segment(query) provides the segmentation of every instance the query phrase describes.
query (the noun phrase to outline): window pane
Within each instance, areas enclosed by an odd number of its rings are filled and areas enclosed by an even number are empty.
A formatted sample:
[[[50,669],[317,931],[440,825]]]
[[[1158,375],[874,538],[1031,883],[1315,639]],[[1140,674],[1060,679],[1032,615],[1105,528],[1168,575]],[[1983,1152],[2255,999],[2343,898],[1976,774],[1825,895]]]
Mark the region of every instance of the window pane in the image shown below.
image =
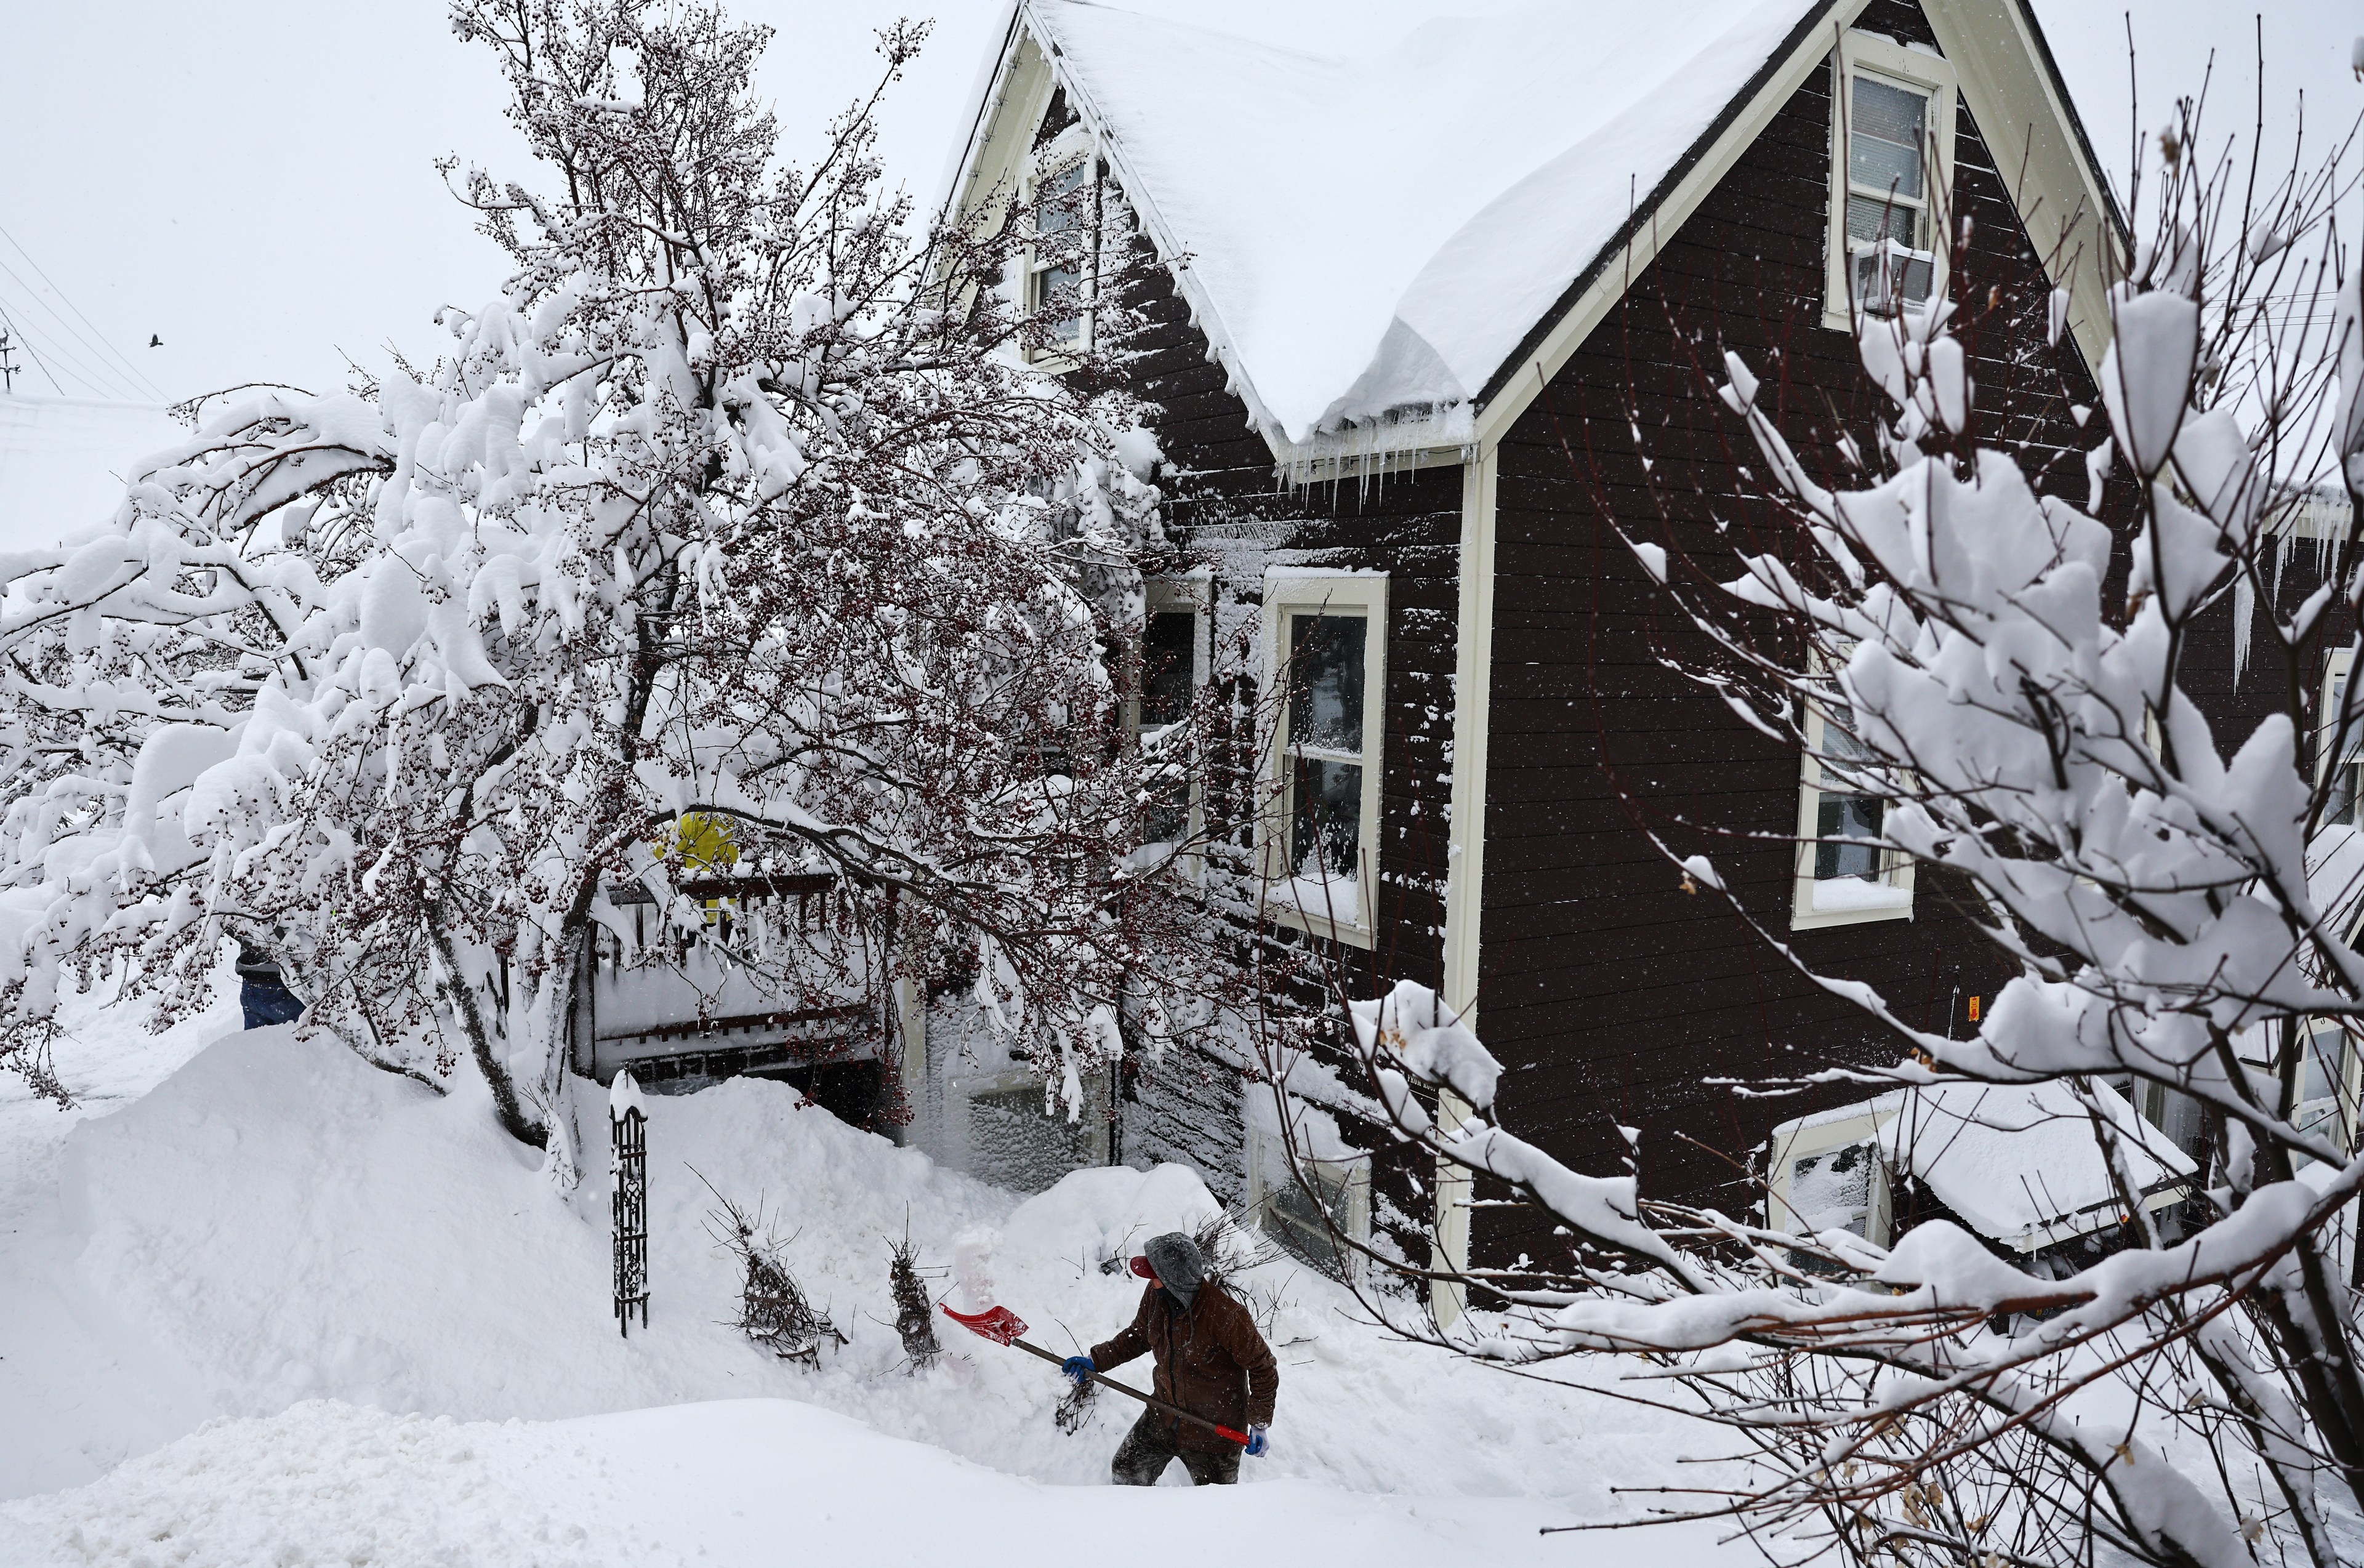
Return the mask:
[[[1836,1229],[1865,1236],[1872,1204],[1875,1156],[1869,1144],[1858,1144],[1800,1159],[1792,1164],[1788,1204],[1800,1231],[1808,1235]]]
[[[1849,177],[1855,183],[1918,199],[1923,194],[1923,157],[1926,136],[1927,100],[1922,94],[1859,75],[1854,79],[1849,108]]]
[[[1036,231],[1042,235],[1081,227],[1083,222],[1082,202],[1072,195],[1085,183],[1088,170],[1088,161],[1078,162],[1039,182],[1037,188]]]
[[[1299,613],[1289,617],[1290,695],[1288,740],[1290,745],[1359,755],[1364,751],[1363,726],[1366,625],[1365,617]]]
[[[1291,760],[1289,875],[1320,880],[1355,880],[1360,870],[1363,768],[1358,764],[1300,757]],[[1357,911],[1344,907],[1331,912],[1343,918],[1354,918]]]
[[[1148,618],[1143,640],[1140,715],[1144,728],[1178,723],[1188,713],[1192,689],[1196,614],[1182,611],[1153,613]]]
[[[1348,1187],[1345,1180],[1310,1167],[1307,1172],[1319,1194],[1319,1201],[1287,1173],[1286,1165],[1276,1158],[1274,1164],[1279,1168],[1266,1200],[1267,1234],[1284,1249],[1301,1261],[1334,1277],[1342,1277],[1345,1260],[1333,1236],[1333,1224],[1342,1233],[1348,1229]]]
[[[1819,881],[1849,876],[1877,881],[1880,868],[1881,852],[1877,841],[1884,813],[1884,803],[1873,797],[1824,791],[1819,793],[1815,876]]]
[[[1850,244],[1863,244],[1888,239],[1910,249],[1917,249],[1919,209],[1909,205],[1890,203],[1885,196],[1849,195],[1847,206],[1847,234]]]
[[[1060,306],[1074,307],[1078,301],[1081,280],[1076,268],[1054,265],[1037,272],[1037,309],[1046,312]],[[1047,324],[1050,340],[1059,343],[1074,343],[1081,339],[1081,320],[1080,312],[1058,317]]]

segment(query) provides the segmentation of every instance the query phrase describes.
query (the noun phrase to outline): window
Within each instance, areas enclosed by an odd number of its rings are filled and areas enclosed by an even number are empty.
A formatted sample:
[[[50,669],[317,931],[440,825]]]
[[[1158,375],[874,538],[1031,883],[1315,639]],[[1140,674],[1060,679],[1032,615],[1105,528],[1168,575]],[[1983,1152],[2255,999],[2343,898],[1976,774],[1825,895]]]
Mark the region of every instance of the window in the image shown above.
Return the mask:
[[[1146,586],[1146,609],[1131,723],[1147,761],[1154,764],[1167,734],[1188,717],[1196,692],[1207,678],[1201,614],[1206,583],[1201,579],[1149,583]],[[1192,836],[1199,805],[1195,780],[1184,771],[1186,760],[1177,756],[1145,806],[1143,844],[1156,847],[1185,841]]]
[[[1889,316],[1901,306],[1918,306],[1943,290],[1946,256],[1946,216],[1950,184],[1956,78],[1943,57],[1865,33],[1848,32],[1834,62],[1837,106],[1833,126],[1832,213],[1825,325],[1852,330],[1851,309]]]
[[[2360,779],[2364,779],[2364,722],[2350,724],[2345,748],[2335,757],[2334,749],[2339,740],[2339,716],[2346,699],[2353,651],[2339,648],[2327,660],[2318,723],[2317,755],[2318,778],[2328,775],[2328,793],[2321,825],[2358,826],[2357,805]]]
[[[1768,1229],[1807,1236],[1833,1229],[1847,1231],[1879,1246],[1888,1245],[1891,1226],[1890,1177],[1879,1143],[1880,1129],[1897,1115],[1893,1105],[1883,1100],[1801,1118],[1776,1128],[1768,1145]]]
[[[1368,1240],[1367,1161],[1352,1157],[1326,1159],[1301,1154],[1297,1166],[1304,1180],[1292,1173],[1275,1113],[1266,1104],[1249,1112],[1250,1208],[1264,1236],[1303,1262],[1334,1278],[1351,1278],[1360,1256],[1352,1246],[1341,1247],[1338,1236],[1357,1243]],[[1309,1111],[1301,1140],[1320,1144],[1334,1140],[1333,1124],[1324,1114]],[[1268,1091],[1250,1088],[1251,1095],[1268,1095]]]
[[[1266,665],[1279,689],[1267,786],[1274,806],[1264,815],[1262,837],[1267,908],[1287,924],[1359,945],[1370,946],[1375,897],[1387,580],[1384,575],[1301,576],[1275,573],[1266,580]]]
[[[1798,867],[1792,923],[1793,929],[1912,917],[1913,869],[1912,858],[1881,844],[1885,803],[1854,789],[1844,773],[1849,760],[1869,755],[1852,731],[1853,715],[1845,706],[1808,708],[1798,831]]]
[[[1024,308],[1031,315],[1062,312],[1047,323],[1047,344],[1033,353],[1038,360],[1065,348],[1080,348],[1087,342],[1099,223],[1100,183],[1098,159],[1087,133],[1077,124],[1054,136],[1037,155],[1028,195],[1034,239],[1028,253]]]

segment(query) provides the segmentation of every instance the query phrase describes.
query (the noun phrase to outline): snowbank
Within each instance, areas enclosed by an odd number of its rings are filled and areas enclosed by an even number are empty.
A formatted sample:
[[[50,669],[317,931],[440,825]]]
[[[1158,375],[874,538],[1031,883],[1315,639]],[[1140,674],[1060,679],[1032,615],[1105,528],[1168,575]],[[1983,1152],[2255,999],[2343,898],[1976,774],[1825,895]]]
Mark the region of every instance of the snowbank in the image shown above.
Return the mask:
[[[1353,1562],[1362,1568],[1410,1567],[1473,1555],[1486,1562],[1567,1564],[1569,1544],[1536,1534],[1565,1516],[1548,1504],[1364,1497],[1306,1481],[1195,1492],[1047,1489],[788,1400],[686,1406],[547,1425],[467,1425],[310,1402],[267,1420],[220,1423],[82,1490],[11,1507],[0,1518],[0,1554],[28,1564],[168,1563],[183,1568],[245,1568],[255,1563],[424,1563],[548,1568],[650,1562],[1027,1562],[1034,1568],[1104,1568],[1112,1560],[1205,1544],[1229,1563]],[[1667,1568],[1712,1558],[1711,1531],[1647,1537]]]
[[[440,1096],[284,1026],[220,1039],[134,1104],[72,1127],[60,1165],[52,1248],[0,1256],[0,1273],[35,1273],[84,1329],[30,1343],[14,1321],[0,1328],[0,1378],[33,1356],[53,1367],[46,1383],[6,1385],[13,1436],[0,1451],[0,1496],[84,1481],[213,1417],[269,1418],[263,1428],[216,1428],[106,1481],[76,1519],[138,1513],[143,1476],[248,1464],[241,1443],[304,1450],[303,1422],[335,1420],[355,1453],[384,1451],[395,1475],[427,1429],[297,1402],[320,1400],[463,1421],[552,1421],[702,1400],[788,1399],[852,1415],[877,1429],[1034,1483],[1098,1484],[1132,1411],[1103,1393],[1082,1432],[1064,1436],[1051,1420],[1063,1382],[1023,1354],[972,1340],[914,1375],[892,1327],[886,1240],[909,1228],[925,1264],[942,1269],[954,1237],[978,1225],[998,1229],[994,1278],[1046,1348],[1082,1348],[1129,1318],[1139,1284],[1099,1265],[1214,1208],[1199,1177],[1182,1168],[1085,1170],[1024,1203],[837,1121],[786,1086],[745,1079],[650,1104],[652,1328],[619,1339],[609,1312],[605,1184],[555,1197],[530,1155],[496,1133],[481,1094]],[[1548,1498],[1560,1518],[1617,1516],[1610,1485],[1665,1480],[1675,1418],[1506,1376],[1391,1340],[1357,1320],[1339,1287],[1283,1261],[1252,1271],[1243,1287],[1266,1304],[1284,1376],[1273,1456],[1249,1464],[1254,1483],[1319,1479],[1325,1486],[1410,1496]],[[768,1205],[803,1284],[852,1341],[810,1371],[769,1358],[723,1325],[737,1283],[702,1223],[712,1203],[690,1165],[728,1194]],[[142,1424],[115,1418],[103,1390],[136,1385],[152,1393]],[[47,1502],[25,1518],[65,1519]]]

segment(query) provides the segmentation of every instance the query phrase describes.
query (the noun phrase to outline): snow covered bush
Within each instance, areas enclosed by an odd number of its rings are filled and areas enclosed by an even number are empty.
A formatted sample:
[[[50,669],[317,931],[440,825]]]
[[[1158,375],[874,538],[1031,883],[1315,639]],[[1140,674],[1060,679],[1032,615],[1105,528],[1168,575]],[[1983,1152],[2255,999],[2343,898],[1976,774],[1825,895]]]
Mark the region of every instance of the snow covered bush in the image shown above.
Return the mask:
[[[1139,565],[1160,550],[1154,489],[1116,458],[1132,410],[1100,387],[1126,334],[1124,257],[1103,268],[1094,339],[1060,379],[1024,362],[1054,327],[1021,311],[1007,284],[1031,222],[912,233],[908,198],[880,190],[871,96],[837,118],[813,161],[788,162],[750,78],[768,33],[698,4],[453,0],[454,31],[496,56],[548,190],[445,171],[516,270],[503,295],[478,311],[446,310],[447,351],[332,396],[251,385],[198,401],[188,440],[146,463],[110,524],[71,548],[10,555],[0,643],[6,815],[0,826],[0,1059],[47,1086],[43,1043],[61,979],[118,964],[168,1018],[196,1005],[225,937],[274,957],[314,1022],[383,1065],[440,1083],[472,1057],[509,1130],[576,1170],[566,1050],[595,964],[677,966],[691,947],[754,979],[768,1006],[885,1005],[888,984],[961,984],[1065,1082],[1122,1043],[1114,1019],[1165,976],[1187,984],[1203,944],[1160,859],[1132,853],[1155,771],[1124,738],[1125,660],[1142,618]],[[881,36],[883,93],[926,31],[902,26]]]
[[[2336,1067],[2327,1116],[2318,1066],[2364,1029],[2352,777],[2364,698],[2336,673],[2364,643],[2364,299],[2327,222],[2350,181],[2297,174],[2243,211],[2237,166],[2196,169],[2190,111],[2165,150],[2153,239],[2112,261],[2113,343],[2097,373],[2107,417],[2072,503],[1982,437],[1955,302],[1860,323],[1861,361],[1888,401],[1878,452],[1853,450],[1854,478],[1818,477],[1760,399],[1756,370],[1728,352],[1714,392],[1749,431],[1763,466],[1747,525],[1648,535],[1608,517],[1714,656],[1684,670],[1881,806],[1878,842],[1965,899],[2015,973],[1967,1039],[1917,1026],[1875,985],[1824,975],[1702,855],[1661,838],[1670,873],[1723,896],[1772,950],[1885,1028],[1895,1064],[1821,1075],[1935,1101],[2048,1094],[2088,1132],[2113,1185],[2121,1249],[2084,1267],[2046,1268],[1935,1219],[1882,1248],[1846,1229],[1815,1233],[1645,1196],[1633,1174],[1575,1172],[1510,1130],[1494,1058],[1431,992],[1412,984],[1353,1008],[1366,1085],[1401,1133],[1542,1212],[1570,1241],[1563,1255],[1459,1272],[1490,1307],[1437,1340],[1524,1368],[1586,1351],[1647,1351],[1657,1364],[1635,1396],[1680,1404],[1735,1432],[1754,1465],[1745,1485],[1675,1505],[1883,1561],[1985,1565],[2124,1560],[2163,1565],[2351,1561],[2364,1496],[2364,1339],[2357,1329],[2352,1223],[2364,1173],[2352,1074]],[[2152,1129],[2110,1087],[2163,1090],[2204,1129],[2191,1202],[2164,1210],[2136,1169]],[[2229,608],[2269,714],[2226,734],[2202,712],[2195,622]],[[2315,541],[2321,585],[2292,593],[2292,539],[2319,473],[2345,481],[2340,524]],[[2091,516],[2110,471],[2134,490],[2124,534]]]

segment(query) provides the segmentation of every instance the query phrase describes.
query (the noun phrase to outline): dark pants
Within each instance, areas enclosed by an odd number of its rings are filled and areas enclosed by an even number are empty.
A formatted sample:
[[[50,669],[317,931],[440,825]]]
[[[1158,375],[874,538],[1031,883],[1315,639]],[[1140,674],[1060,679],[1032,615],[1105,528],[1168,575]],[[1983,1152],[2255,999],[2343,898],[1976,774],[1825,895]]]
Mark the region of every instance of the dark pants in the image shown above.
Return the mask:
[[[1184,1450],[1176,1443],[1176,1418],[1145,1410],[1121,1443],[1110,1463],[1114,1485],[1147,1486],[1155,1485],[1171,1461],[1179,1457],[1196,1485],[1237,1484],[1243,1450],[1227,1443],[1221,1451]]]

